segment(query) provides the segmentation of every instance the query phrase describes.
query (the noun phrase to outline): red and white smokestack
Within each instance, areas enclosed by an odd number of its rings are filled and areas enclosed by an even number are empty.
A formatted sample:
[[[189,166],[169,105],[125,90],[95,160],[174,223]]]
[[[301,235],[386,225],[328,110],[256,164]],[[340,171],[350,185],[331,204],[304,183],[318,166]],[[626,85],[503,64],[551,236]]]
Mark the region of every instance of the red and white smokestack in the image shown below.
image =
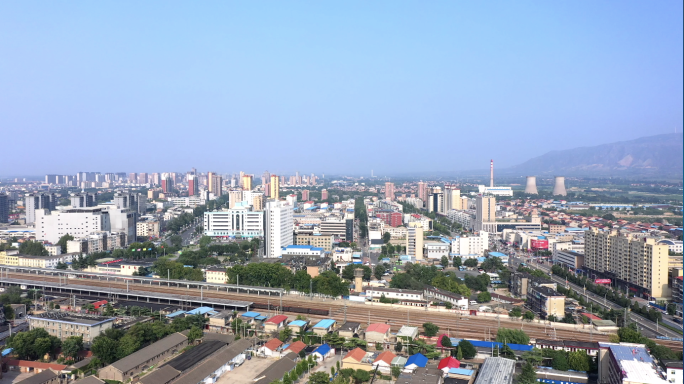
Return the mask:
[[[491,159],[490,162],[490,187],[493,188],[494,186],[494,170],[493,159]]]

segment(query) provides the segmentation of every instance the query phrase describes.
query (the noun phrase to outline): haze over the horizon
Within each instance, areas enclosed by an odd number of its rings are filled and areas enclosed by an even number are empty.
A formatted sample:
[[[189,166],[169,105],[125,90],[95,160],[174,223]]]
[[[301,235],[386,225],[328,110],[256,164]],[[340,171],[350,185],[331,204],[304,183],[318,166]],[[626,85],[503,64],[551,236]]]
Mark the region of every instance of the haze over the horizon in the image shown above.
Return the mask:
[[[391,1],[333,3],[329,2],[54,2],[5,2],[0,13],[0,122],[6,143],[17,142],[13,152],[7,144],[3,175],[21,168],[23,174],[72,174],[78,171],[163,172],[196,168],[201,171],[293,172],[358,173],[381,175],[432,170],[438,172],[486,168],[491,157],[501,169],[550,151],[609,143],[680,130],[683,125],[683,9],[681,2],[526,2],[468,3],[441,1],[426,3]]]

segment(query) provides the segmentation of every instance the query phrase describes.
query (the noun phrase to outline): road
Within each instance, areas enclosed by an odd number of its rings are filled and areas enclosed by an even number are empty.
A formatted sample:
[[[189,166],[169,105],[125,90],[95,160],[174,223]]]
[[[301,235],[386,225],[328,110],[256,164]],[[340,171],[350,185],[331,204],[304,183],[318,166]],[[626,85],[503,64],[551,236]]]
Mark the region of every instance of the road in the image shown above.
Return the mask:
[[[184,229],[179,233],[182,239],[182,246],[186,246],[190,244],[193,240],[196,241],[201,237],[201,234],[196,236],[194,232],[196,227],[202,224],[202,218],[195,218],[195,221]],[[164,238],[164,243],[169,246],[171,245],[168,237]]]
[[[577,293],[585,296],[585,298],[598,305],[603,308],[624,311],[624,308],[593,293],[585,290],[581,287],[572,283],[568,282],[564,279],[552,274],[551,279],[560,285],[571,288]],[[681,338],[682,335],[665,327],[660,327],[660,325],[632,312],[629,312],[629,319],[636,322],[640,328],[644,328],[658,335],[676,338]],[[547,274],[551,272],[549,265],[527,262],[527,266],[544,271]],[[674,327],[678,327],[678,325],[669,321],[665,323]],[[522,260],[516,257],[512,258],[518,262],[522,262]]]

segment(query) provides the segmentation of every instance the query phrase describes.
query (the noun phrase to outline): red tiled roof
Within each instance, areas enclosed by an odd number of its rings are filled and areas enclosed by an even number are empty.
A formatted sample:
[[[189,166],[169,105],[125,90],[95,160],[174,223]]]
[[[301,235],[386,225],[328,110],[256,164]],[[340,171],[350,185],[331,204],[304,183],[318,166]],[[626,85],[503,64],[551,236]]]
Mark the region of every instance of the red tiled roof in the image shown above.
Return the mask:
[[[460,366],[460,361],[455,358],[450,356],[450,357],[445,358],[440,361],[438,367],[440,370],[448,367],[449,368],[459,368]]]
[[[388,350],[387,350],[378,355],[378,357],[374,360],[374,364],[380,361],[383,361],[389,365],[390,365],[392,361],[397,355],[392,352]]]
[[[588,318],[588,319],[595,320],[602,320],[601,318],[597,316],[590,313],[583,312],[582,314]]]
[[[365,332],[374,332],[385,333],[389,331],[390,327],[388,324],[380,323],[376,323],[369,325]]]
[[[30,368],[46,369],[50,368],[57,371],[62,371],[67,367],[66,365],[46,363],[33,361],[17,360],[7,360],[7,365],[14,366]]]
[[[288,317],[284,315],[276,315],[266,321],[266,323],[280,324],[281,323],[286,320],[287,320]]]
[[[358,362],[359,362],[365,357],[366,353],[365,351],[360,348],[357,347],[349,352],[344,356],[343,360],[349,358],[350,358]]]
[[[272,351],[274,351],[283,344],[279,339],[275,338],[270,340],[263,346],[266,348]]]
[[[301,341],[297,341],[287,346],[289,347],[285,349],[288,350],[298,354],[300,351],[306,348],[306,344]]]

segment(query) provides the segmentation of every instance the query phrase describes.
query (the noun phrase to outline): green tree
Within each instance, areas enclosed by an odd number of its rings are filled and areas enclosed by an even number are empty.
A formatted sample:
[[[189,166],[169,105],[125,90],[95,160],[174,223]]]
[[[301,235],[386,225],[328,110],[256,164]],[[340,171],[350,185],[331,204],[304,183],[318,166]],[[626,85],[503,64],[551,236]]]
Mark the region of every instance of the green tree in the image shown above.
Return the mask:
[[[67,242],[71,240],[74,240],[74,237],[67,233],[61,237],[57,243],[61,248],[61,253],[66,255],[67,251]]]
[[[586,351],[577,351],[573,352],[569,352],[568,357],[568,363],[571,369],[576,371],[580,371],[587,372],[591,369],[591,358],[587,355]]]
[[[463,264],[464,266],[472,268],[477,267],[478,263],[476,259],[472,258],[470,258],[463,262]]]
[[[7,347],[12,348],[19,358],[23,360],[35,360],[43,358],[44,354],[49,354],[53,355],[61,345],[59,338],[50,335],[42,328],[36,328],[32,330],[15,334],[10,337],[6,343]]]
[[[392,366],[391,369],[391,374],[395,379],[396,380],[400,375],[402,371],[400,367],[396,366]]]
[[[471,359],[475,357],[477,355],[477,351],[475,347],[467,340],[464,339],[459,342],[458,346],[461,350],[463,355],[463,358],[467,359]]]
[[[497,332],[496,341],[502,343],[520,344],[525,345],[529,344],[529,337],[524,331],[517,329],[499,328]]]
[[[542,351],[541,349],[535,347],[530,351],[524,352],[521,357],[525,361],[530,363],[535,366],[537,366],[541,364],[543,360],[543,356]]]
[[[522,314],[521,308],[516,306],[517,307],[513,307],[511,311],[509,312],[509,316],[513,318],[519,318],[523,315]]]
[[[523,316],[524,319],[529,321],[534,320],[535,316],[535,314],[534,313],[530,311],[526,311]]]
[[[283,342],[287,341],[291,336],[292,334],[292,329],[288,327],[284,327],[279,333],[278,339]]]
[[[457,256],[453,258],[453,266],[456,268],[458,268],[462,266],[462,260],[460,256]]]
[[[3,306],[3,311],[5,319],[11,320],[15,319],[15,312],[11,305],[7,304]]]
[[[422,325],[424,330],[425,336],[430,337],[435,337],[439,330],[438,326],[430,322],[427,322]]]
[[[451,340],[450,339],[447,335],[443,335],[441,339],[441,343],[443,347],[447,348],[451,348],[452,346]]]
[[[19,252],[24,255],[41,256],[47,256],[49,255],[42,242],[27,240],[20,244],[19,248]]]
[[[397,341],[396,346],[395,344],[394,350],[398,353],[402,351],[403,347],[403,343],[401,341]]]
[[[168,239],[172,246],[180,248],[182,245],[182,237],[179,235],[173,235]]]
[[[75,359],[80,351],[83,350],[83,340],[82,336],[70,336],[63,341],[62,346],[62,354],[66,357],[73,359]]]
[[[193,326],[188,333],[187,338],[188,338],[188,342],[191,343],[202,338],[204,336],[203,333],[202,329],[196,326]]]
[[[364,270],[363,280],[369,281],[373,273],[373,271],[369,266],[356,264],[349,264],[342,269],[342,278],[350,281],[354,281],[354,270],[360,268]]]
[[[389,232],[385,232],[383,235],[383,241],[385,244],[389,243],[389,242],[391,238],[391,234]]]
[[[477,295],[477,302],[480,303],[486,303],[490,301],[491,301],[491,295],[489,292],[485,291],[481,292]]]
[[[385,268],[384,264],[378,263],[374,268],[373,273],[374,277],[378,280],[381,280],[386,270],[386,266]]]
[[[518,376],[517,381],[518,384],[537,384],[537,378],[536,371],[534,367],[530,362],[526,362],[522,367],[522,373]]]
[[[59,261],[55,267],[57,269],[64,270],[68,269],[68,265],[65,263],[61,261]]]
[[[212,242],[213,241],[211,237],[207,236],[202,236],[198,242],[201,248],[204,248],[210,245]]]
[[[370,380],[370,372],[361,369],[357,369],[352,376],[356,384],[359,384]]]
[[[329,384],[330,377],[327,373],[323,372],[314,372],[309,376],[308,380],[309,384]]]
[[[443,266],[441,267],[447,268],[449,265],[449,260],[447,256],[442,256],[440,262],[440,264]]]

